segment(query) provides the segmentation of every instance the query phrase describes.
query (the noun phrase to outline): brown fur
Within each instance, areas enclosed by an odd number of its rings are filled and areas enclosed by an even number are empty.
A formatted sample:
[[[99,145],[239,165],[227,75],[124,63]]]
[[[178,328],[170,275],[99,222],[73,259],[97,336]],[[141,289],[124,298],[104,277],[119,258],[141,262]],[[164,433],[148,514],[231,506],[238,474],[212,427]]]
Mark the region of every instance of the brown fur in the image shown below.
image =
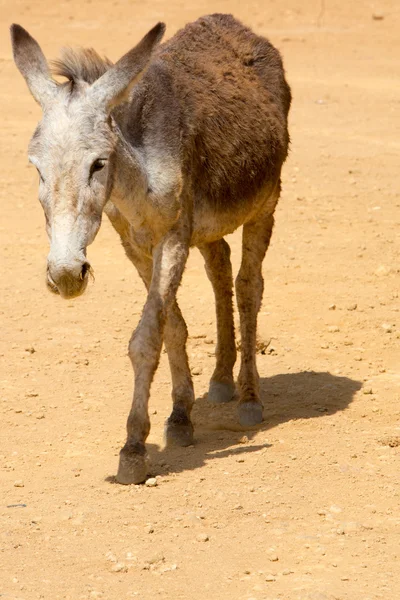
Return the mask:
[[[288,152],[289,139],[287,121],[291,98],[279,52],[265,39],[257,35],[229,15],[214,14],[188,25],[163,45],[158,46],[166,27],[160,22],[131,50],[114,65],[91,50],[65,51],[62,60],[56,63],[56,73],[69,79],[67,84],[59,85],[49,78],[47,63],[39,46],[21,26],[12,27],[14,57],[35,98],[45,107],[43,119],[30,144],[31,160],[41,173],[40,197],[45,210],[51,243],[47,275],[51,289],[70,299],[84,292],[90,271],[85,252],[97,233],[103,210],[108,215],[148,291],[141,319],[130,340],[129,349],[135,380],[133,400],[127,424],[127,441],[121,452],[117,480],[122,483],[142,482],[147,475],[145,443],[150,427],[148,404],[151,384],[158,364],[163,340],[167,351],[172,378],[173,409],[166,426],[167,442],[187,446],[193,442],[193,427],[190,418],[194,394],[186,349],[187,331],[176,297],[191,245],[198,246],[205,260],[207,273],[215,293],[217,320],[216,368],[211,379],[208,397],[212,403],[228,402],[236,396],[233,372],[236,354],[232,300],[233,281],[229,247],[223,237],[243,225],[242,259],[235,285],[241,332],[241,363],[238,381],[240,426],[251,427],[263,420],[256,358],[257,315],[261,305],[263,289],[262,262],[272,234],[275,208],[279,198],[281,169]]]
[[[266,40],[256,35],[231,16],[218,14],[202,18],[182,30],[160,49],[160,57],[174,72],[174,86],[177,96],[185,99],[183,115],[185,168],[186,175],[190,176],[194,193],[200,194],[221,206],[228,206],[251,197],[267,183],[276,178],[287,155],[288,146],[287,117],[291,99],[290,90],[285,81],[280,53]]]

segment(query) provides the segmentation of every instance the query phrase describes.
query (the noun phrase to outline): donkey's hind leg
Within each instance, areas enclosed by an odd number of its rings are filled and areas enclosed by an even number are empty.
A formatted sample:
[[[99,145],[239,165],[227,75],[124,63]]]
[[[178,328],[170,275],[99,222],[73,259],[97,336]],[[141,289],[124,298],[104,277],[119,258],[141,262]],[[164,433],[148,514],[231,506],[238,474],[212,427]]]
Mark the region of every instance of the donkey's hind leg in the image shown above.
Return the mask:
[[[236,359],[236,352],[232,301],[233,289],[232,268],[230,258],[230,247],[223,238],[215,242],[200,246],[199,248],[205,260],[206,271],[209,279],[212,284],[215,296],[217,325],[216,366],[210,382],[208,400],[214,403],[222,403],[231,401],[235,394],[235,387],[233,377],[233,369]]]
[[[236,292],[240,318],[241,340],[241,363],[238,381],[240,395],[239,404],[239,420],[242,426],[254,425],[262,422],[263,416],[263,407],[260,400],[259,385],[259,377],[256,364],[256,339],[257,317],[261,304],[264,284],[262,274],[262,262],[269,245],[274,222],[273,213],[259,215],[257,221],[245,224],[243,228],[242,253],[242,263],[236,281]]]
[[[168,357],[172,380],[172,389],[173,409],[171,414],[166,423],[165,430],[165,436],[167,444],[171,445],[188,446],[193,443],[193,427],[190,419],[190,415],[194,400],[194,390],[188,360],[186,349],[186,343],[188,335],[186,324],[176,300],[175,300],[168,310],[164,331],[164,342]]]

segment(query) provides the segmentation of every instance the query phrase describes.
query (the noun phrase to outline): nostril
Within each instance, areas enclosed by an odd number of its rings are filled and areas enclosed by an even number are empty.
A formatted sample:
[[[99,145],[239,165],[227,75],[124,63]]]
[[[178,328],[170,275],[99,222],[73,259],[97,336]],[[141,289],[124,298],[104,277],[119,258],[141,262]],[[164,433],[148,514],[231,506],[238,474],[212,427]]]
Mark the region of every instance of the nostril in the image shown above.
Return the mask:
[[[80,275],[81,280],[84,280],[87,274],[89,273],[90,269],[90,265],[88,262],[84,262],[86,263],[83,263]]]

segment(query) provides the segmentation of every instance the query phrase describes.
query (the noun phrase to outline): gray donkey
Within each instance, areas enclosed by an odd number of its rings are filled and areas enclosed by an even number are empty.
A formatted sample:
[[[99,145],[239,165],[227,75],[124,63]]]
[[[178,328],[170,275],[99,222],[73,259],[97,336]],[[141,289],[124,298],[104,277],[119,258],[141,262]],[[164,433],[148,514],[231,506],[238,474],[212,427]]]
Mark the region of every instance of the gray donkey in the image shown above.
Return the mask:
[[[101,59],[93,49],[65,50],[61,60],[55,62],[55,73],[67,79],[63,84],[53,79],[46,60],[37,42],[19,24],[11,27],[14,59],[32,94],[44,112],[29,145],[29,159],[39,172],[39,198],[45,213],[50,249],[47,261],[47,285],[51,291],[69,299],[84,293],[91,270],[85,249],[96,238],[104,211],[120,236],[126,252],[144,282],[148,293],[141,319],[129,342],[129,354],[134,370],[134,396],[127,423],[127,441],[121,451],[117,480],[124,484],[144,482],[147,468],[145,442],[150,430],[148,404],[150,388],[164,341],[171,369],[173,410],[166,424],[166,442],[186,446],[193,443],[193,428],[190,416],[195,396],[186,351],[187,328],[175,298],[191,246],[197,246],[203,255],[216,300],[217,330],[216,365],[208,392],[209,402],[226,403],[235,397],[233,370],[236,358],[232,301],[233,289],[230,249],[223,237],[243,225],[242,260],[236,283],[241,335],[241,365],[238,379],[240,424],[247,427],[263,421],[256,358],[256,325],[263,292],[262,262],[271,238],[275,208],[279,198],[281,169],[287,155],[289,142],[287,120],[291,97],[279,52],[265,39],[256,35],[230,15],[214,14],[188,25],[163,45],[159,45],[166,26],[160,22],[139,43],[116,63]]]

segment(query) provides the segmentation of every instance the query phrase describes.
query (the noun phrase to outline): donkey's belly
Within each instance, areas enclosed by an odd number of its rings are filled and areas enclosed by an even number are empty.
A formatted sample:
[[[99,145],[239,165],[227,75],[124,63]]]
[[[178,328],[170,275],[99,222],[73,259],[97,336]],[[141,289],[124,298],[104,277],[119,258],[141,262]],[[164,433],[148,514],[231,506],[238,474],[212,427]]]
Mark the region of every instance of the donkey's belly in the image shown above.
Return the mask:
[[[273,215],[279,196],[270,190],[276,186],[269,186],[261,191],[256,197],[241,204],[236,204],[234,208],[230,207],[217,208],[207,203],[198,203],[195,207],[193,221],[193,231],[191,239],[191,246],[197,246],[216,241],[233,232],[245,223],[256,220],[258,215],[268,213]]]

